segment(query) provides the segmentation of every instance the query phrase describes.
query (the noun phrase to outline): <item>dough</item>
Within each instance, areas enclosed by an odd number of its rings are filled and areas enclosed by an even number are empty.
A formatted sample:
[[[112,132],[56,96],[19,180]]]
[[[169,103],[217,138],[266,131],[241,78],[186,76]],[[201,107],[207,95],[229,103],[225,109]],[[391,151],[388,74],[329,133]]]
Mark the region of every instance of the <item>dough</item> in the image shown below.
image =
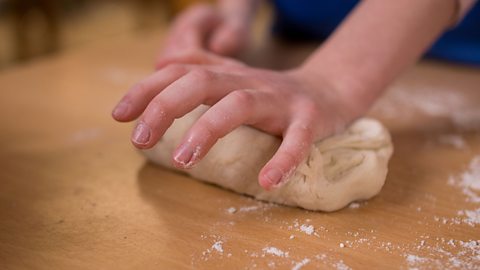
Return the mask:
[[[184,171],[193,177],[234,191],[243,194],[247,194],[261,200],[313,210],[334,211],[344,207],[353,201],[369,199],[379,193],[384,183],[388,169],[387,165],[393,149],[389,133],[377,120],[363,118],[353,123],[344,133],[327,138],[313,145],[307,158],[292,174],[289,181],[270,191],[266,191],[259,185],[257,180],[259,171],[273,155],[280,144],[280,139],[247,126],[241,126],[219,141],[197,165]],[[185,133],[208,107],[201,106],[181,119],[177,119],[158,144],[151,149],[143,151],[145,155],[153,162],[178,171],[172,164],[172,153],[179,143]]]

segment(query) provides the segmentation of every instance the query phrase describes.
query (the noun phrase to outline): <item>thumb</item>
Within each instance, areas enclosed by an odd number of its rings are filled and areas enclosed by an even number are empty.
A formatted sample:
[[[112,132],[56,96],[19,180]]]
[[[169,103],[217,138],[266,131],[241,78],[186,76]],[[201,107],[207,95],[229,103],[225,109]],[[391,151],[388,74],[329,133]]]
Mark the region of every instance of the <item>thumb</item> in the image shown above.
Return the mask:
[[[168,54],[179,50],[190,49],[200,49],[204,47],[208,37],[215,28],[221,21],[221,19],[216,8],[210,5],[204,4],[199,4],[190,8],[176,18],[169,32],[163,51],[164,54]]]
[[[247,47],[249,39],[249,31],[248,22],[241,20],[237,20],[233,21],[226,20],[215,29],[211,36],[207,45],[209,49],[216,54],[225,55],[229,56],[237,54]]]

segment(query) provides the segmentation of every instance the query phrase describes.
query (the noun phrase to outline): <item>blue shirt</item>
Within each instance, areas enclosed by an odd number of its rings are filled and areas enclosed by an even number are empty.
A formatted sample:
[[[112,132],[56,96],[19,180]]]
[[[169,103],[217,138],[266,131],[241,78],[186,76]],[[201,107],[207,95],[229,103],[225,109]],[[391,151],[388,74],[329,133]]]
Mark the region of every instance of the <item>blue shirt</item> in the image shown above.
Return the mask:
[[[275,22],[273,30],[275,34],[289,39],[300,40],[323,40],[328,37],[355,6],[359,0],[328,1],[322,0],[273,0],[275,8],[276,14]],[[445,32],[432,46],[426,54],[426,56],[446,60],[480,65],[480,2],[477,2],[464,19],[455,27]]]

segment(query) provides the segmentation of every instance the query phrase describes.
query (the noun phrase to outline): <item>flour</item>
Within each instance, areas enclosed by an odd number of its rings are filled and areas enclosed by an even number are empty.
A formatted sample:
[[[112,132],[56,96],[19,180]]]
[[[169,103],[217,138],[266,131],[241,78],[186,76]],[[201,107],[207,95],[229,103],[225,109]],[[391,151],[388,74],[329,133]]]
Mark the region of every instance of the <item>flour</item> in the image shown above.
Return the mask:
[[[224,252],[223,247],[223,241],[218,241],[216,242],[212,245],[212,249],[218,251],[216,252],[222,253]]]
[[[208,248],[201,253],[201,258],[205,261],[209,259],[211,257],[216,254],[216,255],[223,256],[224,252],[224,240],[220,240],[220,237],[219,237],[215,235],[207,236],[202,234],[200,238],[203,240],[206,240],[210,238],[213,238],[214,240],[213,244]],[[232,255],[233,254],[229,253],[228,252],[227,257],[231,257]]]
[[[301,225],[298,219],[296,219],[293,221],[293,225],[288,225],[287,228],[289,230],[294,230],[305,233],[305,234],[310,235],[314,235],[318,237],[319,235],[314,231],[316,230],[314,226],[310,224],[306,223],[302,223]],[[311,221],[310,219],[306,219],[305,222],[309,222]],[[319,228],[323,229],[325,228],[321,227]],[[289,239],[293,239],[292,237]]]
[[[312,235],[313,234],[315,229],[313,225],[309,225],[303,224],[300,226],[300,230],[308,235]]]
[[[416,255],[410,254],[406,254],[406,258],[407,264],[411,267],[420,264],[426,263],[430,260],[427,258],[423,258]]]
[[[229,207],[227,210],[227,211],[229,214],[233,214],[238,211],[237,210],[235,207],[234,207]]]
[[[300,219],[299,218],[278,220],[271,209],[272,205],[248,200],[248,204],[242,207],[233,207],[223,208],[224,213],[237,214],[256,212],[249,214],[259,222],[270,222],[279,224],[280,228],[285,230],[284,240],[290,240],[284,244],[287,246],[265,246],[258,249],[244,250],[247,260],[247,269],[262,269],[268,266],[272,269],[281,268],[290,268],[296,270],[311,267],[345,270],[352,269],[340,257],[343,252],[365,250],[373,252],[387,253],[391,256],[403,256],[407,269],[459,269],[476,270],[480,264],[480,242],[476,239],[447,238],[445,234],[433,236],[435,233],[417,236],[416,240],[408,242],[387,241],[375,228],[359,228],[340,234],[338,230],[320,225],[317,217]],[[413,214],[422,216],[422,220],[417,220],[417,224],[430,224],[435,221],[441,228],[445,226],[468,225],[474,228],[479,225],[480,213],[480,206],[476,204],[479,193],[479,175],[480,155],[470,161],[464,171],[450,177],[447,183],[461,191],[466,201],[475,205],[475,207],[460,210],[449,216],[423,216],[420,212],[430,212],[432,207],[440,202],[440,198],[433,193],[426,193],[419,198],[429,206],[410,205]],[[314,237],[331,241],[337,239],[337,245],[325,249],[325,254],[315,254],[296,253],[300,248],[293,244],[293,241],[300,243],[303,237]],[[218,259],[227,260],[236,257],[225,249],[224,242],[234,240],[215,236],[207,251],[212,254],[205,259]],[[227,224],[236,225],[225,222],[211,230],[212,234],[219,228]],[[355,209],[363,204],[353,203],[348,208]],[[303,233],[301,237],[287,232],[294,232]],[[457,231],[455,227],[448,227],[453,232]],[[306,212],[305,212],[305,217],[314,217]],[[211,239],[211,235],[201,239]],[[343,247],[344,251],[339,253],[339,249]]]
[[[410,269],[453,269],[451,268],[460,269],[478,269],[478,265],[480,265],[480,241],[476,240],[463,241],[454,239],[448,239],[441,237],[436,237],[430,244],[425,241],[425,243],[418,246],[417,249],[422,255],[410,253],[404,253],[407,263]],[[423,236],[424,239],[430,239],[431,237],[427,236]],[[426,256],[423,254],[429,254]]]
[[[461,135],[453,134],[445,134],[447,135],[442,135],[438,138],[438,142],[442,144],[451,146],[457,149],[465,149],[467,146],[465,141]]]
[[[449,185],[454,186],[460,189],[465,196],[465,201],[476,204],[480,204],[480,155],[476,155],[470,162],[466,170],[458,175],[454,175],[450,176],[447,182]],[[464,223],[470,226],[474,227],[480,223],[480,207],[475,209],[464,209],[457,211],[457,217],[452,218],[444,220],[443,218],[441,221],[445,224],[457,224]],[[435,220],[440,221],[440,217]]]
[[[338,270],[350,270],[352,269],[341,260],[340,261],[334,264],[334,267]]]
[[[352,202],[348,207],[351,209],[358,209],[360,206],[361,205],[357,202]]]
[[[255,211],[261,208],[258,206],[245,206],[247,207],[243,207],[239,208],[239,212],[248,212]]]
[[[437,118],[448,118],[456,127],[467,130],[477,130],[480,126],[480,110],[476,100],[470,100],[461,93],[451,89],[431,88],[415,89],[415,91],[405,88],[400,88],[395,86],[385,94],[384,98],[380,99],[373,108],[374,114],[397,121],[400,115],[406,121],[412,118],[418,117],[418,113]]]
[[[252,205],[248,205],[237,208],[232,206],[233,207],[228,207],[225,211],[230,214],[240,213],[255,212],[255,211],[264,212],[272,208],[278,207],[278,205],[277,204],[258,201],[250,198],[245,199],[250,203],[255,203]]]
[[[463,222],[473,227],[478,224],[480,224],[480,208],[473,210],[462,210],[458,211],[458,214],[462,216],[465,216],[465,218],[463,218]]]
[[[300,269],[311,261],[309,258],[306,258],[301,261],[297,263],[296,263],[292,269],[293,270],[298,270]]]
[[[472,159],[467,170],[459,175],[455,176],[451,176],[448,181],[449,185],[454,185],[462,189],[462,191],[467,197],[466,201],[474,203],[480,203],[480,154]]]
[[[289,255],[289,253],[287,252],[285,252],[275,247],[266,247],[262,250],[265,254],[269,254],[274,255],[280,257],[288,257]]]

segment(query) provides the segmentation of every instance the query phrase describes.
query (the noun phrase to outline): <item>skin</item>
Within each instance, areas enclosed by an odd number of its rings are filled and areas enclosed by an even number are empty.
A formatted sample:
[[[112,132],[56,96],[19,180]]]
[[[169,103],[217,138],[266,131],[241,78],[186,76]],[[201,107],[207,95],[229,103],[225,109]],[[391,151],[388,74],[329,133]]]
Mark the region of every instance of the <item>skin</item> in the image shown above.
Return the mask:
[[[286,71],[277,71],[254,68],[228,57],[240,52],[247,44],[251,21],[257,4],[255,0],[222,0],[215,6],[198,5],[179,16],[172,27],[163,50],[157,62],[157,71],[131,88],[118,104],[112,114],[117,121],[126,122],[139,119],[132,135],[132,144],[141,149],[152,148],[176,118],[180,118],[201,104],[212,106],[189,130],[172,156],[174,164],[181,168],[188,168],[198,163],[218,140],[242,124],[249,125],[283,139],[280,148],[259,173],[259,184],[268,190],[287,180],[289,175],[306,156],[312,143],[340,131],[355,119],[365,114],[384,89],[409,66],[416,62],[422,54],[444,30],[451,26],[456,14],[456,1],[418,0],[391,1],[377,0],[363,0],[327,41],[323,44],[299,67]]]

